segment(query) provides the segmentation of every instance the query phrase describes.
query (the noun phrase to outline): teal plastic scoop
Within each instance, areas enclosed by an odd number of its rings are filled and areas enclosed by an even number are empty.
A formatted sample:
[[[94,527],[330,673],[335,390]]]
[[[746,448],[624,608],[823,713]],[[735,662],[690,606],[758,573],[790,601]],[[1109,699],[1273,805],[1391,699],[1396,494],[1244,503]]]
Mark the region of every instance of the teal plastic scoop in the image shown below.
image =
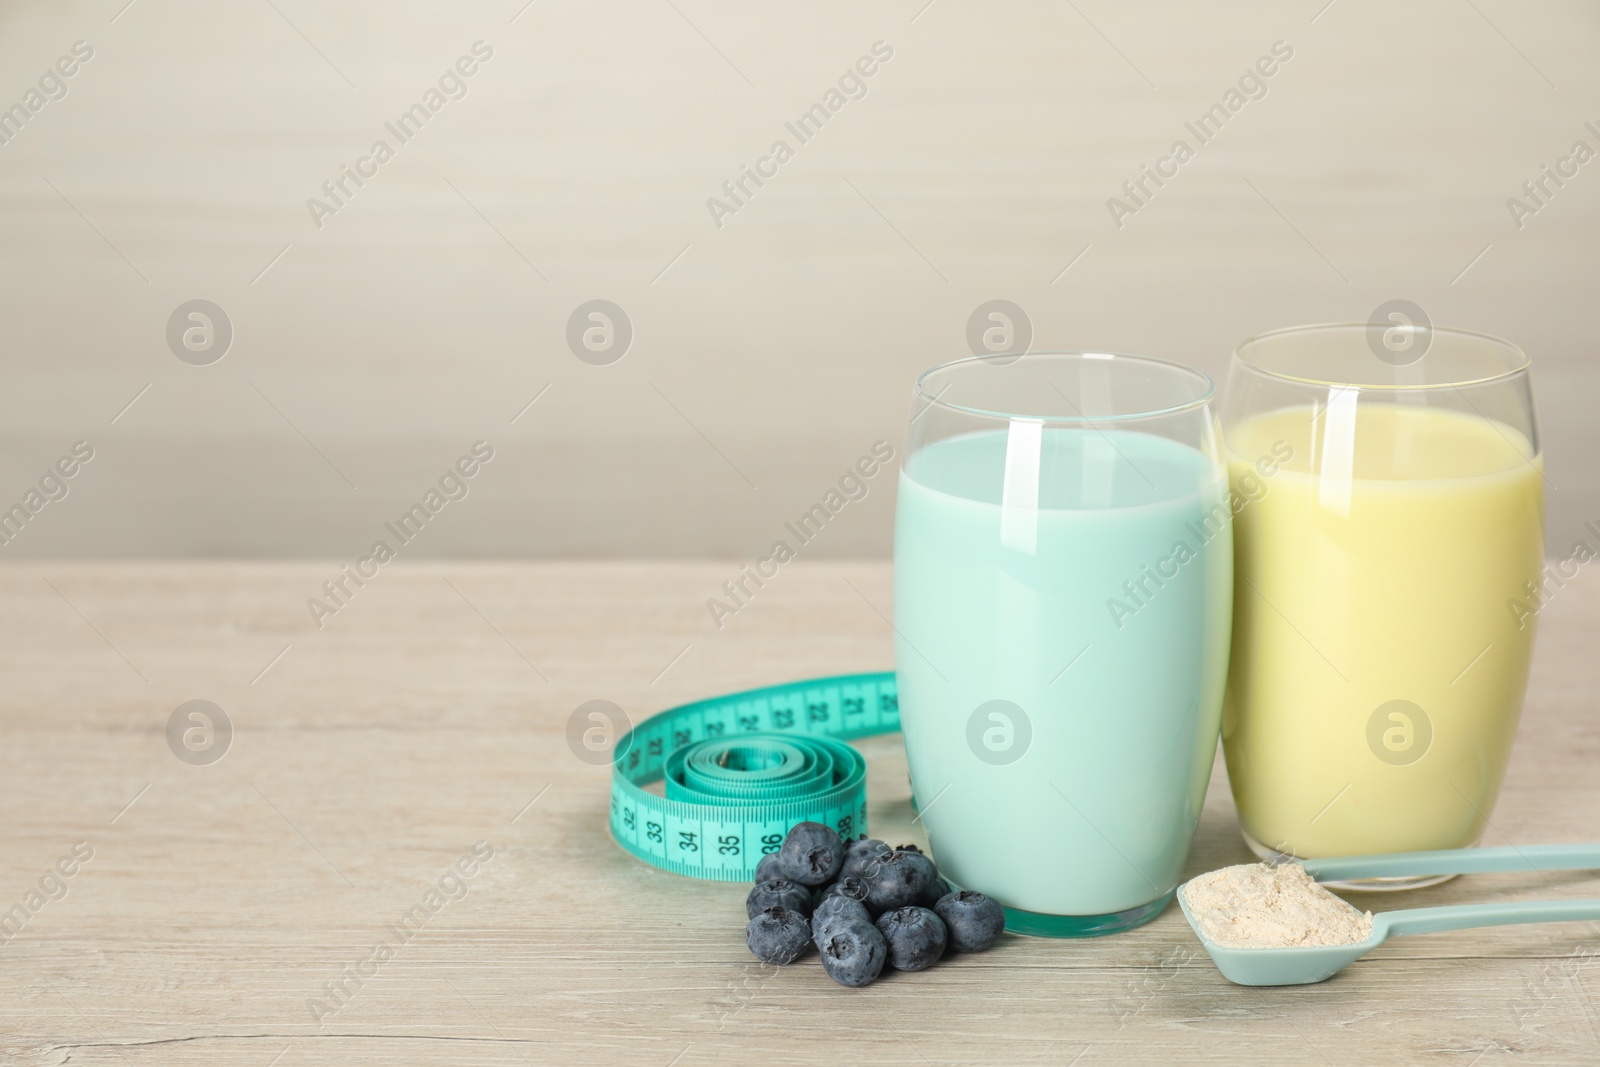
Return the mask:
[[[1502,925],[1600,919],[1600,900],[1548,901],[1447,906],[1402,910],[1374,914],[1372,935],[1358,944],[1278,948],[1243,948],[1223,946],[1207,938],[1189,907],[1184,884],[1177,893],[1182,912],[1223,976],[1238,985],[1261,986],[1309,984],[1325,981],[1393,936]],[[1390,854],[1304,861],[1305,870],[1317,881],[1345,881],[1353,879],[1497,872],[1579,870],[1600,868],[1600,844],[1531,846],[1522,848],[1481,848]]]

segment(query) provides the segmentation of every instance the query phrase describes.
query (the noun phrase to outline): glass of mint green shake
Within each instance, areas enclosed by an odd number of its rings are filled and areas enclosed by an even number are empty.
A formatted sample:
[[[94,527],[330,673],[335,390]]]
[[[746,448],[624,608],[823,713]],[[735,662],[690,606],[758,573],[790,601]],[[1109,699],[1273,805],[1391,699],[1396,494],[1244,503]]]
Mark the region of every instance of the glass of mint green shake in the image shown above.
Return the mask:
[[[930,370],[918,378],[899,484],[894,549],[894,618],[899,699],[913,794],[939,868],[957,888],[981,891],[1006,905],[1008,930],[1068,938],[1120,932],[1151,920],[1171,901],[1199,818],[1217,744],[1231,620],[1233,510],[1209,378],[1192,368],[1148,357],[1094,353],[1034,353],[962,359]]]

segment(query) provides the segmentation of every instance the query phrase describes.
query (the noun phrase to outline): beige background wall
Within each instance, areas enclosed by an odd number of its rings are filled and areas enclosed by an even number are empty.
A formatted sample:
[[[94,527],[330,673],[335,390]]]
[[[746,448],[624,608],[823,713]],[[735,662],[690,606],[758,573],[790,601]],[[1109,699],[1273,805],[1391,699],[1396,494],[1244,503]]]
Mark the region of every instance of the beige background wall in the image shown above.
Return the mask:
[[[101,2],[0,6],[0,108],[12,105],[79,39],[95,54],[0,152],[1,499],[15,500],[77,439],[89,440],[96,456],[2,554],[35,555],[312,555],[354,559],[476,439],[491,442],[495,457],[405,552],[414,555],[755,555],[879,437],[898,445],[916,371],[966,352],[965,321],[981,300],[1009,298],[1032,317],[1036,346],[1109,348],[1183,359],[1218,375],[1235,340],[1294,322],[1360,319],[1390,297],[1414,299],[1437,321],[1505,334],[1534,354],[1552,483],[1550,543],[1561,549],[1600,511],[1594,311],[1600,234],[1600,161],[1591,163],[1519,230],[1505,201],[1580,138],[1600,149],[1600,11],[1591,3],[1470,0],[1114,4],[927,2],[762,4],[678,0],[319,4],[300,0]],[[1212,142],[1120,230],[1104,204],[1281,39],[1295,54]],[[887,553],[893,482],[883,476],[806,550],[819,556]],[[563,339],[568,315],[593,297],[622,305],[636,333],[626,357],[607,367],[581,363]],[[168,351],[165,323],[177,305],[199,297],[223,307],[237,335],[220,363],[191,367]],[[881,39],[894,57],[804,146],[783,129]],[[481,39],[494,55],[408,144],[383,129]],[[776,176],[718,229],[705,202],[781,137],[797,150]],[[383,136],[397,152],[335,215],[315,226],[305,201]]]

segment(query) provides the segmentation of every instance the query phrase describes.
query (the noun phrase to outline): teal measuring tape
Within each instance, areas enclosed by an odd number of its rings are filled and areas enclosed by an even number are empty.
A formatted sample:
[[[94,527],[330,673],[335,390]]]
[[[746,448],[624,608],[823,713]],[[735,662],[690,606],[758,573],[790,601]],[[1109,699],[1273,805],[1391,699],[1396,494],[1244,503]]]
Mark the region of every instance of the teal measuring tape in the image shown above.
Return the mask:
[[[845,740],[901,730],[895,676],[891,671],[803,681],[720,696],[676,707],[652,716],[619,738],[614,750],[610,821],[611,834],[623,849],[652,866],[687,876],[720,881],[748,881],[763,855],[777,851],[790,827],[801,821],[823,822],[847,838],[867,833],[865,759]],[[643,787],[664,778],[664,796]]]

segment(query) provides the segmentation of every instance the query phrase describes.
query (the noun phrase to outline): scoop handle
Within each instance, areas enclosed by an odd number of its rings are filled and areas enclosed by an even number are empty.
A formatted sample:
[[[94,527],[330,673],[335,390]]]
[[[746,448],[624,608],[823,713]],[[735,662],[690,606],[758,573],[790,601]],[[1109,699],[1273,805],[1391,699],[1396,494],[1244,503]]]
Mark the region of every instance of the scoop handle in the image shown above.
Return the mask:
[[[1460,849],[1299,860],[1315,880],[1321,882],[1371,878],[1446,875],[1474,873],[1600,869],[1600,844],[1566,844]]]
[[[1374,916],[1374,932],[1380,934],[1379,940],[1392,936],[1491,926],[1600,919],[1600,900],[1571,900],[1448,906],[1393,911]]]

